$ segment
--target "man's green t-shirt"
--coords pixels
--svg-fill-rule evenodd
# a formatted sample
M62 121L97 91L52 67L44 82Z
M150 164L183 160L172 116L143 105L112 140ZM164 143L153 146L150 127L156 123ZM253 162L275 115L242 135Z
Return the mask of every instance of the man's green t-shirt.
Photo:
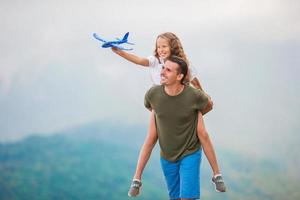
M185 156L193 153L201 147L197 134L197 130L198 112L203 110L207 106L208 100L207 96L201 91L186 85L184 89L179 95L171 96L166 93L162 84L158 86L154 86L148 90L145 96L145 107L154 109L156 114L155 115L156 128L158 136L159 143L161 150L161 156L167 160L171 161L175 161L179 160Z

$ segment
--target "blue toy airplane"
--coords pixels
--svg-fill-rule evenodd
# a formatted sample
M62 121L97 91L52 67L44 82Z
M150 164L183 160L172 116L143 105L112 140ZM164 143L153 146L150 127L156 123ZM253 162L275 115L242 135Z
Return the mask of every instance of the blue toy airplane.
M123 39L115 38L118 40L110 41L106 41L98 36L95 32L93 35L93 37L98 40L102 42L103 42L102 47L103 48L108 48L112 47L122 50L133 50L132 48L128 49L129 48L125 48L121 46L120 45L120 44L124 44L124 43L132 45L135 45L132 43L128 42L128 38L129 32L128 32L124 35Z

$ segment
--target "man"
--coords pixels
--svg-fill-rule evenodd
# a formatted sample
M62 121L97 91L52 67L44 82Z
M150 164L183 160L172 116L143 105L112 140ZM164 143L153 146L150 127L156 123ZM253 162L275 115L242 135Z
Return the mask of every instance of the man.
M202 92L184 84L183 82L188 70L187 64L180 58L172 55L165 63L161 72L161 85L152 87L145 95L145 106L155 113L156 132L149 132L146 143L147 148L151 149L158 139L161 151L161 164L168 188L170 199L198 199L200 196L200 175L199 173L202 150L201 143L204 148L204 152L209 159L212 166L217 166L216 156L212 145L203 123L202 113L208 102L207 96ZM226 190L221 176L219 183L223 184L223 189Z

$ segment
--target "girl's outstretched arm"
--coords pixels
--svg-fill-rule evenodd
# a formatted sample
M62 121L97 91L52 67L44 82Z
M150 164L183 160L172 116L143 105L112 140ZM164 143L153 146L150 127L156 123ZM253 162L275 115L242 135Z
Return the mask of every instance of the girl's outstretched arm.
M122 57L129 61L134 63L145 67L149 67L149 60L147 58L143 58L129 53L116 48L112 48L112 51Z

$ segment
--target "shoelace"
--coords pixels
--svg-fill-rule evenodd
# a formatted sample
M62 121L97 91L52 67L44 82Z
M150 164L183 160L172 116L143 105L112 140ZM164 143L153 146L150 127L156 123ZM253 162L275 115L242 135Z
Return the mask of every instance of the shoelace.
M224 182L222 178L223 177L217 177L213 180L218 183L223 183Z
M139 188L141 185L141 183L136 181L132 183L131 186L132 187Z

